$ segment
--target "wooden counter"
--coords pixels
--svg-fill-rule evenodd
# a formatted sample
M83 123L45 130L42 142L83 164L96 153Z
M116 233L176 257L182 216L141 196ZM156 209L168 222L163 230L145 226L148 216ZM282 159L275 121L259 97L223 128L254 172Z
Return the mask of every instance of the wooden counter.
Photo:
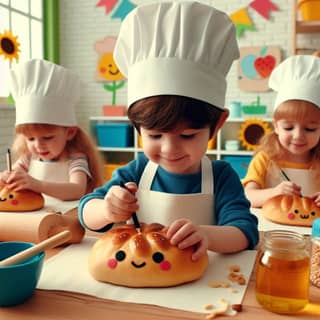
M32 298L23 304L14 307L0 308L0 319L7 320L67 320L85 320L89 319L98 320L102 319L131 320L135 319L144 320L157 320L200 319L205 320L205 314L187 312L150 305L127 303L102 299L90 296L68 292L58 291L36 290ZM257 302L255 298L255 273L253 271L243 303L243 311L237 314L233 319L240 320L245 320L252 319L257 320L261 319L265 320L282 319L320 319L320 289L313 286L310 287L310 303L306 309L299 314L293 316L285 315L279 316L263 309ZM48 257L56 253L58 249L55 249L48 252ZM218 319L231 319L230 317L224 316L219 316Z

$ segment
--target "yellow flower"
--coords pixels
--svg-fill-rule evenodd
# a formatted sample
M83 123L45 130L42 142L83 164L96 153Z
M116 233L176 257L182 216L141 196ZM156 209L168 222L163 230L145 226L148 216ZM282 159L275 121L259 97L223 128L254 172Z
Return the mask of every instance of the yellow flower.
M15 58L18 62L19 57L19 53L17 53L21 50L19 48L20 44L17 40L17 37L14 36L11 31L4 31L4 33L0 33L0 55L4 55L5 58L10 60L10 63Z
M256 119L247 119L241 126L239 132L239 139L246 150L255 150L259 144L259 141L261 137L271 131L271 130L267 123L263 122L262 120Z

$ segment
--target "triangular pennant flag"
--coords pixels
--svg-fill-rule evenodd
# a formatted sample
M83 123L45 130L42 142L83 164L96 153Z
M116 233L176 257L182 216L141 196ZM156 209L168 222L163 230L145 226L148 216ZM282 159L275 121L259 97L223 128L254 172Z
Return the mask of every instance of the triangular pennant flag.
M11 92L7 98L7 102L11 105L14 105L15 104L15 100L14 100L12 95Z
M122 21L130 11L136 7L135 3L134 5L130 0L121 0L121 2L117 9L114 12L111 17L112 18L120 18Z
M236 27L236 34L237 38L243 37L242 36L244 32L244 31L248 30L249 31L255 31L255 30L254 26L250 26L241 24L237 24Z
M256 11L263 17L268 20L269 20L270 16L270 11L279 11L279 8L269 0L254 0L248 5Z
M232 20L235 25L237 34L237 37L241 37L243 34L243 33L245 30L254 31L255 29L249 16L246 10L246 8L242 8L230 15L231 20Z
M106 14L110 12L111 10L112 12L113 7L114 7L118 0L99 0L99 1L96 5L96 7L103 6L105 6L105 12Z

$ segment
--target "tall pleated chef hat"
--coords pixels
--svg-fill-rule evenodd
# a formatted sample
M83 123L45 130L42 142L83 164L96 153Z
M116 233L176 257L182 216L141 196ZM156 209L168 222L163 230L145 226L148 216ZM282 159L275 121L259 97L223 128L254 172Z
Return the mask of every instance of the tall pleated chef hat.
M302 100L310 102L320 107L320 58L312 55L294 55L296 56L291 56L278 65L273 71L269 79L269 87L278 93L277 94L274 106L274 110L282 103L289 100Z
M77 123L75 113L75 107L80 98L81 90L81 81L79 77L63 67L45 60L33 59L26 62L18 64L10 73L10 89L16 105L16 125L27 124L49 124L65 126L75 126Z
M128 14L121 26L114 52L114 59L121 72L128 78L128 108L133 103L143 98L159 95L180 95L200 99L224 110L226 90L226 76L234 60L239 58L239 52L234 25L228 15L210 6L196 2L184 1L171 1L139 6Z

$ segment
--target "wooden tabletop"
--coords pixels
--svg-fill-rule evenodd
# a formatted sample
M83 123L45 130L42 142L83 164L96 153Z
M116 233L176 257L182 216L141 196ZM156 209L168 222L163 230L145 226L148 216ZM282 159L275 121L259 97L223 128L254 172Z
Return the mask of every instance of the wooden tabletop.
M85 295L61 291L36 290L33 296L25 303L14 307L0 308L0 319L7 320L69 320L83 320L92 319L97 320L104 319L131 320L135 319L144 320L161 320L196 319L200 319L205 320L205 314L195 313L155 306L151 305L128 303L103 299ZM243 310L236 315L233 319L242 320L253 319L257 320L261 319L266 320L280 319L279 315L275 314L263 309L258 303L255 298L255 272L253 272L243 302ZM305 310L294 316L282 315L281 319L319 319L320 315L320 288L310 286L310 303ZM48 257L54 254L60 249L53 249L48 252ZM230 317L224 316L219 316L218 319L230 319Z

